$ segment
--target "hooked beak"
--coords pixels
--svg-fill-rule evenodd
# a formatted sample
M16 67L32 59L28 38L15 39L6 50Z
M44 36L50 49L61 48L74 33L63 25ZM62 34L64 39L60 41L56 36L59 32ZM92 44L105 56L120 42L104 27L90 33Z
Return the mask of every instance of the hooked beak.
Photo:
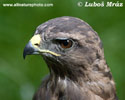
M34 47L31 43L30 41L25 47L23 53L23 57L25 60L26 56L26 55L37 54L39 54L37 49L35 48Z
M55 56L61 56L61 55L56 53L49 50L39 48L40 43L42 42L41 38L39 34L35 35L34 35L29 42L25 47L23 53L23 57L25 60L27 54L28 55L39 54L44 53L49 53Z

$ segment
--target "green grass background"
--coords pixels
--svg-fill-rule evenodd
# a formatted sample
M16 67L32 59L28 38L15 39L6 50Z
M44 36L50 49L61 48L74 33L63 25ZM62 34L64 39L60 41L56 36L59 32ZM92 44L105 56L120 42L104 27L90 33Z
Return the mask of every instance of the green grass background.
M31 100L32 96L39 86L43 77L48 73L48 70L46 65L41 56L28 56L25 61L22 56L23 50L25 46L28 41L32 36L37 26L46 21L53 18L63 16L71 16L78 17L89 23L94 29L96 31L97 31L103 42L105 53L105 55L107 62L111 69L114 79L116 83L117 93L119 100L125 100L125 44L125 7L119 8L114 7L110 8L101 8L95 7L97 8L92 8L78 7L77 4L78 0L23 0L1 0L0 3L0 99L3 100ZM17 8L11 7L2 7L3 2L4 3L17 3L15 2L22 3L29 3L33 2L38 3L46 2L44 3L51 2L54 4L54 7L32 7L15 7ZM118 2L122 2L125 0L121 0ZM85 0L80 1L85 2ZM114 0L115 3L116 0Z

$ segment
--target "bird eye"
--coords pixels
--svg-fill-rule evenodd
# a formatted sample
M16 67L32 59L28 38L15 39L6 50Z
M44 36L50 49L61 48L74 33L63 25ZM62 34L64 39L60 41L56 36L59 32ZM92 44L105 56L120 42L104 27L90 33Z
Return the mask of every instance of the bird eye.
M71 42L73 41L68 39L66 40L59 40L59 43L61 47L65 49L68 48L72 47L73 42Z

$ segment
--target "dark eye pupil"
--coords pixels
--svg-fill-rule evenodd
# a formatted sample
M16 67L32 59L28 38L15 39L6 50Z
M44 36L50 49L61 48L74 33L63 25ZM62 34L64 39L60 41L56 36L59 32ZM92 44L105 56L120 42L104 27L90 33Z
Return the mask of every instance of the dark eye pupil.
M65 40L62 42L64 46L67 46L69 44L69 40Z

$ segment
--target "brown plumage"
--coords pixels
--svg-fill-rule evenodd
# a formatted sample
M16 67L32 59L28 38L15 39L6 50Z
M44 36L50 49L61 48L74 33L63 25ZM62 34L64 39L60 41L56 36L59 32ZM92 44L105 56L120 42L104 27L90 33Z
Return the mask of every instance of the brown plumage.
M102 43L98 35L87 23L80 19L72 17L59 17L61 18L56 18L48 21L38 26L34 35L27 45L26 46L24 50L24 59L26 55L35 54L43 55L42 56L46 62L50 71L50 74L44 78L40 87L36 93L33 98L33 100L117 100L115 86L110 70L105 60L104 55L102 44Z

